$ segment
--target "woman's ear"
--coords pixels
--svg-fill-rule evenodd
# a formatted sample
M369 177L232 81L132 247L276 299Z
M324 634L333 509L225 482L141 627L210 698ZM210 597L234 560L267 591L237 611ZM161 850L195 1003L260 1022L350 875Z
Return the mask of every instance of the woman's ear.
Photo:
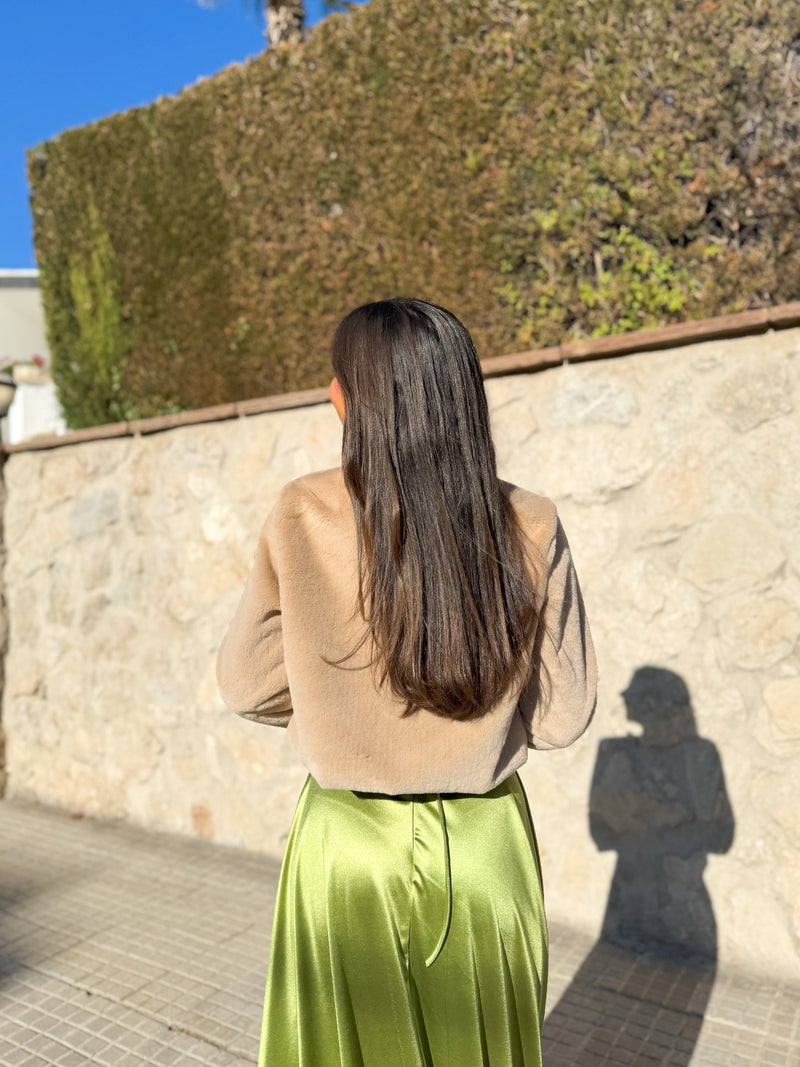
M330 398L343 424L344 421L345 409L343 394L338 380L334 377L330 386Z

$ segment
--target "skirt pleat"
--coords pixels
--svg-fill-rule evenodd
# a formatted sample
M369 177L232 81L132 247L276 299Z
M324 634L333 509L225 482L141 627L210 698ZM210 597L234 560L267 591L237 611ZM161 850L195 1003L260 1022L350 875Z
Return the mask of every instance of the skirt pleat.
M427 794L396 797L322 788L309 776L297 805L279 882L267 978L258 1067L541 1067L540 1036L545 1004L548 947L539 856L528 804L519 777L515 774L487 794Z

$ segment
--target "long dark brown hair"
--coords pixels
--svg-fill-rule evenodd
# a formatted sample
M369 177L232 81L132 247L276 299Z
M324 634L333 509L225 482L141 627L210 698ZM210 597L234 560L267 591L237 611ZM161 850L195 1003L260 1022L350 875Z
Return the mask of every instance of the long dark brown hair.
M341 466L356 518L359 580L357 607L367 624L363 639L339 664L354 654L370 635L382 669L380 684L388 677L392 691L406 702L405 715L423 707L459 719L476 718L488 711L518 678L529 674L539 606L533 580L526 566L523 531L499 480L480 363L469 333L450 311L417 299L397 298L363 305L346 316L334 336L332 363L346 403Z

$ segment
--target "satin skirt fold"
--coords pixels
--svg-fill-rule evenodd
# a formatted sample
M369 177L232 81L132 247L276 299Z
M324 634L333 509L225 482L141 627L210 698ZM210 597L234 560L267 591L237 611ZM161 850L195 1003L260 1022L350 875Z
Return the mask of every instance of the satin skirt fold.
M515 774L487 794L380 795L322 788L309 776L297 804L279 882L267 978L258 1067L541 1067L540 1035L545 1005L548 947L539 855L527 800L519 777Z

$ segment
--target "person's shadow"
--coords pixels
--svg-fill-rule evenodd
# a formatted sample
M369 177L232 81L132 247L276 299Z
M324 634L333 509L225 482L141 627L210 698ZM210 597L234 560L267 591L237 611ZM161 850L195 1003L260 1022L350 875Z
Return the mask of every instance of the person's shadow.
M702 876L708 852L725 853L732 843L734 822L718 752L711 741L698 737L688 689L681 676L662 668L648 666L637 669L623 695L629 719L642 725L641 737L606 738L600 742L590 794L590 829L599 850L617 850L618 857L599 941L587 956L545 1022L542 1046L544 1067L592 1067L600 1063L685 1067L690 1063L714 980L717 955L716 922Z

